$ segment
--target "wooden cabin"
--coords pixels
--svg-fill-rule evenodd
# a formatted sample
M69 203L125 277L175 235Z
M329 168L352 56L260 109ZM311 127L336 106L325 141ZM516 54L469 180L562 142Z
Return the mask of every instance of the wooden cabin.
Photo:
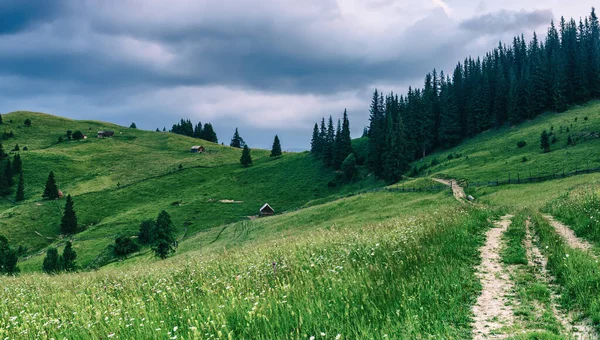
M275 212L273 208L267 203L261 207L259 211L259 215L262 217L265 216L269 216L274 215Z
M202 146L192 146L191 148L191 152L194 153L203 153L205 152L205 148Z

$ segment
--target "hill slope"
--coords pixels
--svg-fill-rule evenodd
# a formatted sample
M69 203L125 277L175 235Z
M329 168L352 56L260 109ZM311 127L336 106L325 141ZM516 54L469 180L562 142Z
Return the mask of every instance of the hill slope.
M79 255L79 264L85 268L121 233L129 235L135 234L142 220L156 217L161 210L167 210L172 216L179 237L189 236L212 227L241 220L258 213L258 209L267 201L278 212L296 209L314 200L327 200L331 195L376 185L375 181L358 183L343 188L339 186L331 187L327 184L335 181L336 175L323 167L321 163L306 153L288 153L277 159L271 159L267 150L253 150L254 166L244 170L239 164L241 150L170 133L142 131L94 121L74 121L39 113L16 112L3 115L5 123L1 127L14 133L14 137L4 141L5 149L11 149L16 144L29 150L20 152L24 166L26 200L18 205L3 199L0 208L0 233L5 234L12 244L26 247L31 259L21 265L24 270L40 270L42 257L36 255L51 243L62 244L59 227L64 201L48 201L41 198L48 172L54 171L60 188L64 193L73 195L79 224L86 229L74 237L75 248ZM80 130L89 135L87 140L58 142L59 137L65 135L66 130ZM106 129L115 130L115 138L96 139L96 131ZM207 150L205 154L190 154L190 146L203 144ZM24 119L32 119L32 127L23 126ZM238 203L222 203L233 200Z

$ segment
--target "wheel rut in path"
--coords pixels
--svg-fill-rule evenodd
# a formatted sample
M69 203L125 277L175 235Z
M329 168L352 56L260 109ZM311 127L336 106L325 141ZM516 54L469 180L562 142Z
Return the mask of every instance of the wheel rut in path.
M528 266L535 268L535 273L537 277L541 282L545 282L550 288L551 294L551 310L553 314L563 327L567 336L571 339L587 340L592 339L598 339L598 338L593 328L590 324L580 320L576 321L572 314L565 314L559 309L558 300L560 296L556 293L557 287L551 283L555 280L549 273L547 269L547 260L535 243L531 230L531 223L528 219L526 222L526 236L524 242Z
M591 256L595 259L599 258L592 251L592 245L587 241L576 236L573 230L559 221L555 220L553 216L549 215L544 215L544 216L555 230L567 243L571 248L573 248L585 251Z
M445 185L451 187L454 197L459 201L463 202L466 197L464 190L457 182L456 180L446 180L442 179L432 178L433 180L437 182Z
M499 339L508 337L504 334L500 334L502 327L509 327L514 321L514 316L511 304L509 302L507 297L511 292L513 287L508 274L504 269L500 254L502 247L502 236L511 223L512 215L507 215L502 217L500 221L495 222L495 227L490 229L486 234L486 244L480 248L481 263L477 268L477 276L479 277L482 287L482 292L473 308L474 319L473 326L473 339Z

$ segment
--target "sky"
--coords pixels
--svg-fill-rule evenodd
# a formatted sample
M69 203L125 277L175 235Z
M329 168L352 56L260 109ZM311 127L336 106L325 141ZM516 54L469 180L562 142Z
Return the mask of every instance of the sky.
M301 150L309 147L313 124L322 117L331 115L337 120L348 109L353 137L359 137L368 121L369 102L374 88L404 94L409 86L422 86L425 74L434 68L448 72L465 57L481 55L495 47L499 41L511 42L513 36L523 33L529 38L534 30L543 38L551 20L558 20L561 16L579 18L589 14L594 1L532 0L477 1L467 0L296 0L54 0L0 0L0 113L22 110L44 112L76 119L102 120L128 126L132 121L141 129L169 128L182 118L213 123L220 141L228 144L236 127L250 147L270 148L274 135L278 133L284 150Z

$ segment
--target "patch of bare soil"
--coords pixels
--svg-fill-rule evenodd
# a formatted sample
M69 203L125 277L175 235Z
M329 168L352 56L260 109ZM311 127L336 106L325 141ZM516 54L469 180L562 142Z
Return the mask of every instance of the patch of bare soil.
M557 233L567 242L569 246L573 248L578 249L589 252L590 256L595 257L593 258L598 259L596 255L591 252L592 246L590 243L576 236L573 230L560 222L555 220L553 216L545 215L545 217L554 228Z
M501 333L501 328L510 326L514 320L514 316L512 308L507 298L511 291L513 286L509 278L508 273L504 270L500 255L500 251L502 246L502 236L510 224L512 216L508 215L503 217L500 221L496 222L496 227L489 230L486 234L486 244L480 250L482 261L477 270L477 275L480 279L482 287L482 292L473 308L474 317L473 330L473 339L497 339L504 338L507 336Z
M525 243L528 265L534 267L536 275L540 280L544 281L550 286L551 296L551 306L552 312L555 317L561 324L570 338L583 340L592 339L598 339L592 326L588 323L580 321L575 322L572 314L564 314L559 308L557 303L559 296L556 292L556 288L552 283L555 279L547 272L547 259L542 254L540 250L534 243L530 228L530 220L526 221L526 234Z
M244 202L242 201L237 201L233 200L223 199L224 200L219 200L220 203L226 203L231 204L229 203L239 204Z
M454 197L458 200L464 203L463 199L467 198L462 187L458 184L456 180L449 180L439 179L433 178L433 180L439 183L443 184L447 186L450 186L453 192Z

